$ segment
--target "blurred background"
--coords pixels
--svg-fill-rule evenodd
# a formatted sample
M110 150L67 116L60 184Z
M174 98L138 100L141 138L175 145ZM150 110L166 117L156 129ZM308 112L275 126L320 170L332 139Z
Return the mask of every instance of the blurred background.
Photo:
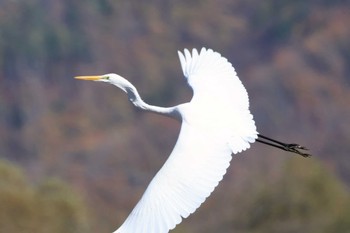
M111 85L73 80L75 75L90 75L114 72L126 77L136 86L146 102L162 106L173 106L190 100L192 94L183 77L176 50L206 47L216 50L231 61L250 95L251 107L259 132L282 141L299 143L308 147L314 156L309 159L254 143L252 148L235 156L222 182L196 213L185 220L173 232L267 233L318 232L350 232L350 123L350 44L350 1L340 0L282 0L161 1L97 0L0 0L0 232L67 233L112 232L123 222L138 200L152 178L167 158L176 141L180 125L171 119L135 110L121 91Z

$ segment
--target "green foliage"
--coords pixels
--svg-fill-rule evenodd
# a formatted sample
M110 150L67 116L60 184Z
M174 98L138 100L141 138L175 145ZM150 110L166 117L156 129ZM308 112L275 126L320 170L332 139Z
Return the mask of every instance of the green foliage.
M60 62L65 59L70 60L75 59L75 62L79 60L85 60L88 56L88 48L81 25L79 14L79 7L75 4L70 4L71 2L67 0L67 6L58 17L68 25L59 23L48 13L51 4L49 2L45 8L41 1L34 0L21 3L13 2L4 3L0 12L11 12L14 14L0 14L0 36L1 40L0 45L0 66L4 67L9 65L19 69L24 65L28 66L35 70L42 65L53 65L50 63L55 63ZM4 72L5 76L14 74Z
M251 197L250 202L246 204L243 216L234 220L245 230L241 232L267 232L271 233L278 232L322 232L326 233L331 232L350 232L350 217L349 213L350 209L350 198L349 194L342 184L328 171L314 160L292 159L287 163L282 175L268 185L262 187Z
M295 32L302 21L305 21L308 14L310 13L311 9L310 10L311 5L306 1L301 0L293 1L282 1L270 0L268 1L264 1L257 4L255 9L254 16L251 22L254 29L261 33L261 34L258 38L261 42L275 46L278 45L278 42L284 42L290 38L293 32Z
M82 201L67 185L60 181L52 179L48 179L37 186L29 185L20 169L9 163L4 161L0 161L0 232L16 232L39 233L62 233L66 232L79 233L87 232L87 219L85 209Z

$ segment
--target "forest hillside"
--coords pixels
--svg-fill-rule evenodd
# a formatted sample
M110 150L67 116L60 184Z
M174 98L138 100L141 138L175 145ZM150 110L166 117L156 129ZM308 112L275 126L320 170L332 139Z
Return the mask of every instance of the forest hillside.
M350 2L346 0L297 0L293 1L269 0L167 1L57 0L1 0L0 6L0 232L112 232L121 224L138 200L154 175L166 160L176 141L180 125L171 119L135 110L123 92L110 85L74 80L73 76L102 74L114 72L124 76L135 85L146 103L163 106L172 106L191 100L192 93L183 76L177 54L178 50L206 47L219 52L232 63L249 94L251 110L260 133L283 141L299 143L308 147L314 157L307 159L255 143L252 148L240 154L235 155L223 180L205 204L172 232L228 232L246 233L265 232L350 232L350 120Z

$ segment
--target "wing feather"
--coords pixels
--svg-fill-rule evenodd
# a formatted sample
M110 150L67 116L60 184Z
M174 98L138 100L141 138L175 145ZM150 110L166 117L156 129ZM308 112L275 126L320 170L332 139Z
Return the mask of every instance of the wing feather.
M200 52L194 49L191 54L186 48L183 53L178 52L182 69L185 76L194 93L191 102L178 107L183 119L179 137L173 150L168 159L150 183L142 197L121 227L114 233L166 233L195 211L212 192L224 176L232 158L232 154L247 149L257 136L257 132L253 118L249 110L249 102L247 93L242 83L238 78L234 69L230 63L218 53L210 49L202 48Z
M206 135L199 132L184 122L178 140L169 158L153 179L140 200L126 220L116 233L130 233L134 232L163 233L167 232L181 222L182 218L186 218L196 210L205 200L219 183L225 173L231 159L231 152L228 146L223 143L219 146L216 141ZM157 225L162 226L158 228L152 226Z
M249 143L254 142L257 137L257 132L254 120L249 110L249 100L247 91L238 77L236 72L231 63L225 58L218 53L210 49L202 48L198 56L196 50L192 51L194 55L190 56L188 50L183 51L188 55L183 56L179 51L181 66L189 84L193 90L194 94L193 98L191 102L193 104L192 108L196 110L197 115L193 117L192 124L198 125L198 128L208 130L212 133L216 133L225 138L229 137L228 142L233 153L237 153L250 147ZM191 68L196 64L194 69Z

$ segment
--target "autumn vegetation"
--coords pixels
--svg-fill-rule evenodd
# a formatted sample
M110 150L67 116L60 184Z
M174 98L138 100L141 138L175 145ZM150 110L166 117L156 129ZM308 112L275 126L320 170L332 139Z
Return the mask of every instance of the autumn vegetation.
M350 26L349 1L305 0L288 1L276 0L161 1L63 0L2 0L0 4L0 232L52 233L111 232L121 224L141 196L147 185L166 159L175 143L180 124L172 120L135 110L121 91L111 85L73 80L73 76L101 74L115 72L129 79L139 90L145 101L159 106L171 106L190 100L192 94L183 77L176 51L185 48L212 47L230 60L249 93L251 106L259 132L281 140L306 145L314 156L308 159L254 143L251 149L234 157L223 181L196 213L185 220L172 232L270 233L315 232L319 233L350 232L350 158L350 101Z

